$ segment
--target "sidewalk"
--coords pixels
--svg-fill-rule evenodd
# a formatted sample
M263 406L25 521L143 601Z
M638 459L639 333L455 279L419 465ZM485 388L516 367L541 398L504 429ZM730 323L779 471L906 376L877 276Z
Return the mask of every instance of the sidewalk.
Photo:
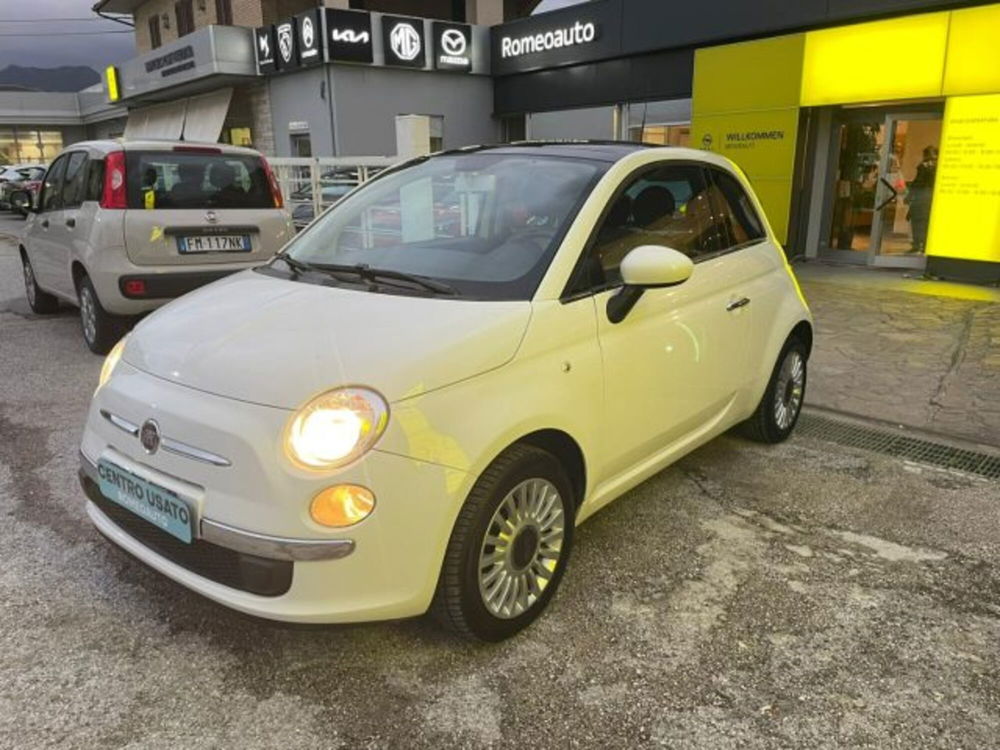
M816 320L816 335L806 399L808 404L874 418L1000 447L1000 291L990 288L906 278L905 272L832 266L813 262L794 266Z

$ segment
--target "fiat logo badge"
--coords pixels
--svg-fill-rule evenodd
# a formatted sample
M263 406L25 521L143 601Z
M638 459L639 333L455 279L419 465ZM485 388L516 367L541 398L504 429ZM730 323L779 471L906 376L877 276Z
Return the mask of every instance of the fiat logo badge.
M216 212L212 210L206 211L205 217L206 221L214 225L218 220Z
M158 424L153 419L147 419L140 428L139 436L140 442L145 452L150 455L154 454L160 446L161 438Z

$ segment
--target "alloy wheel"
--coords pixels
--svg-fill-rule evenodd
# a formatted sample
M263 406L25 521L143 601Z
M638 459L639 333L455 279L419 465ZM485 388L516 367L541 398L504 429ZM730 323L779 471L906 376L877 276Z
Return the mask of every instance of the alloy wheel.
M800 352L792 350L787 355L782 363L776 383L776 391L774 403L774 415L777 426L782 430L786 430L792 425L800 410L803 398L805 378L805 364L804 359Z
M82 326L84 335L87 341L91 343L96 340L97 326L95 302L89 289L85 286L80 289L80 306Z
M553 579L561 556L565 532L566 514L564 501L554 484L542 478L532 478L519 483L503 499L488 524L479 557L479 590L484 605L491 614L502 619L510 619L521 615L533 606Z

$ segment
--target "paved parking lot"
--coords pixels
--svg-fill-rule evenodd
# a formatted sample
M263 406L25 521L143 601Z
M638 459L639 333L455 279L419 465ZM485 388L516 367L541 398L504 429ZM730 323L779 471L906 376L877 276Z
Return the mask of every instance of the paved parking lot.
M84 348L74 311L42 319L27 312L14 247L0 239L0 598L0 747L491 747L624 746L721 747L994 747L1000 728L1000 491L997 484L801 438L771 449L723 436L640 487L582 526L566 580L547 617L511 642L487 647L457 642L422 620L348 627L290 628L237 616L152 573L104 541L87 522L75 477L79 432L101 362Z

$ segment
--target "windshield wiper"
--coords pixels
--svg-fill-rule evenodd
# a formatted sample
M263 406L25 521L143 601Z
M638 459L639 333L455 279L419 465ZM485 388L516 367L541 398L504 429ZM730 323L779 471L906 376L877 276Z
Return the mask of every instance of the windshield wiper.
M276 256L297 272L317 271L333 275L338 274L351 274L373 285L380 281L398 281L416 285L424 289L438 294L449 295L457 295L458 291L453 286L442 281L404 272L388 269L373 268L365 264L309 263L297 260L283 253Z

